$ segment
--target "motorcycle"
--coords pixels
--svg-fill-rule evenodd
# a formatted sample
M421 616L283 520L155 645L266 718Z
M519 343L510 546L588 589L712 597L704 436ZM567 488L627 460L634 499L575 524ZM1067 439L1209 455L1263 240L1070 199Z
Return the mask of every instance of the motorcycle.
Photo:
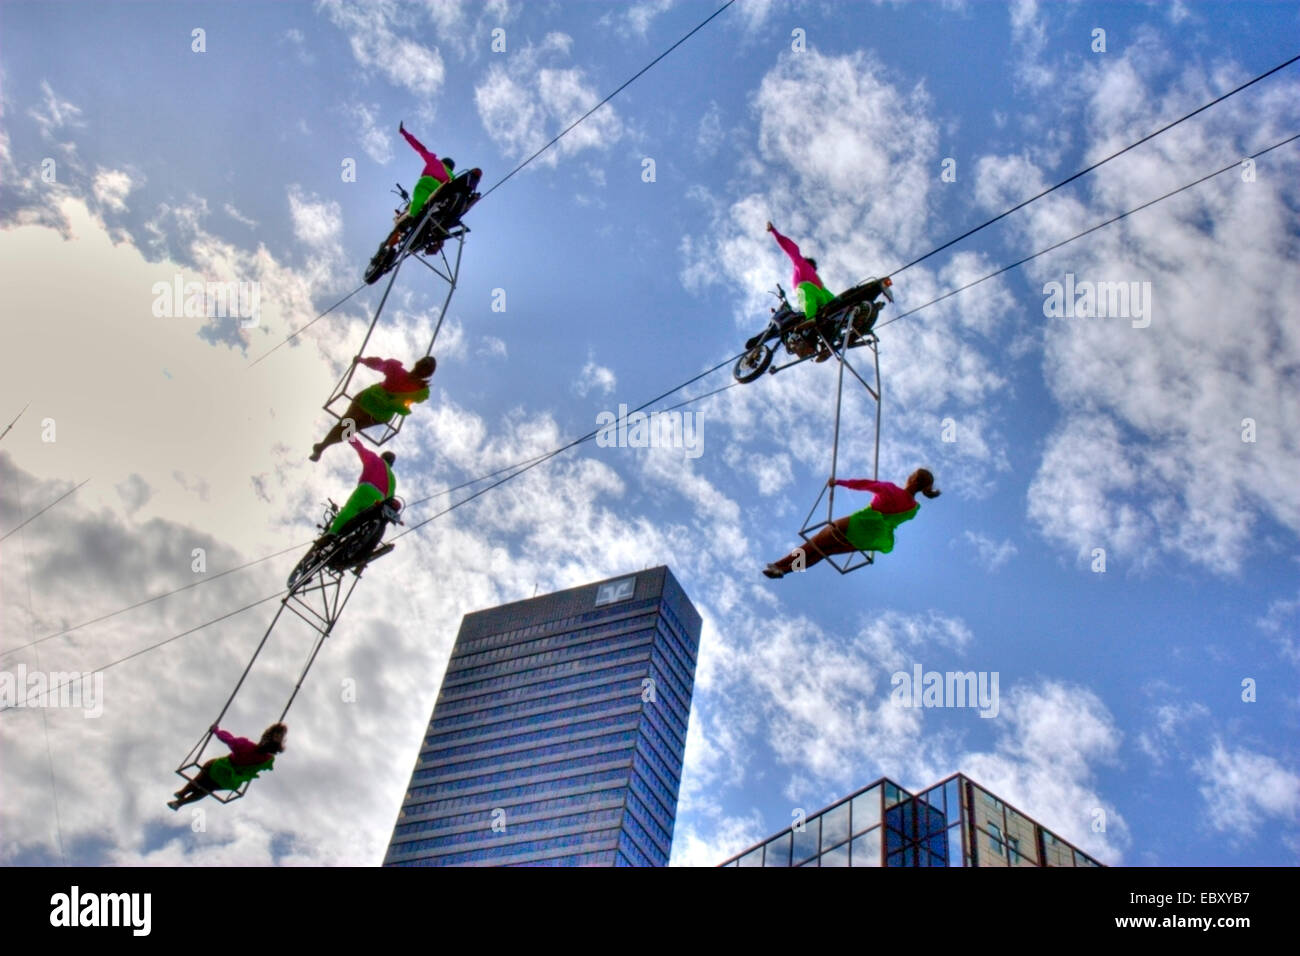
M365 284L373 284L393 267L413 231L418 231L408 251L417 254L434 255L439 252L445 240L460 226L462 217L481 198L477 190L481 174L481 169L473 168L459 174L436 191L417 219L408 219L391 231L370 261L364 273ZM409 206L410 196L399 182L393 192L401 197L404 204L393 212L400 217Z
M827 346L836 354L843 349L860 347L874 341L872 330L884 303L881 299L893 302L891 278L868 279L831 300L820 309L815 319L810 320L790 306L783 288L777 284L778 307L771 309L772 316L766 329L746 343L746 352L738 360L733 370L734 378L741 383L753 382L767 370L772 374L816 356ZM769 369L775 354L774 342L782 344L795 361Z
M402 525L399 515L404 505L399 498L390 497L359 513L334 536L325 534L339 513L339 506L328 498L322 522L317 525L322 534L292 571L287 580L287 586L291 591L325 568L340 573L350 568L359 573L366 565L392 551L395 546L391 543L380 545L388 525Z

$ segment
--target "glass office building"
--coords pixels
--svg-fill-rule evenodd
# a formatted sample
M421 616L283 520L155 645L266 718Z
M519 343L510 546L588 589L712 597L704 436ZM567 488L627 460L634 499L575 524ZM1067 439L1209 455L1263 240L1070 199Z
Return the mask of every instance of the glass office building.
M841 866L888 867L947 866L1005 867L1016 866L1094 867L1103 865L961 774L954 775L915 796L884 778L721 864L725 866Z
M666 865L670 852L701 625L700 616L667 568L661 567L464 616L385 859L388 866L509 865Z

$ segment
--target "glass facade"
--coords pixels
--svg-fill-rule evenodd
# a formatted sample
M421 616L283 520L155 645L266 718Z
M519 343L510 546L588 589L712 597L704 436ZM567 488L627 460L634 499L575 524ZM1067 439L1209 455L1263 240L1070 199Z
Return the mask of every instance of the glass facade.
M702 619L666 567L662 567L464 616L384 862L388 866L496 865L666 866L670 851Z
M1099 862L1002 801L960 773L913 795L885 778L840 801L721 864L725 866L849 866L853 867L1036 866L1102 866Z

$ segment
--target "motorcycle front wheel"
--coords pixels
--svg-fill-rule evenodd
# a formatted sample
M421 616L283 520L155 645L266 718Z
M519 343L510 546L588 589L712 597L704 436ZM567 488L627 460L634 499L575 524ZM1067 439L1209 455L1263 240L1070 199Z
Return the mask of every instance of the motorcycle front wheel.
M330 556L325 549L319 548L314 545L293 570L287 580L287 586L291 592L300 584L310 579L328 561Z
M761 343L747 352L739 358L733 370L733 374L736 380L741 383L749 383L760 377L767 369L773 358L773 349L765 343Z

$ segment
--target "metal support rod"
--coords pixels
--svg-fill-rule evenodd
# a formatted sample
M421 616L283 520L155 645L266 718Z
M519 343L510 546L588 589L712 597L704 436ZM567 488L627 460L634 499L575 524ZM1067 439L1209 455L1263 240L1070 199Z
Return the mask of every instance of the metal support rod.
M828 520L833 520L833 508L835 487L834 483L837 473L838 451L843 389L843 376L845 364L841 355L839 366L834 430L832 460L830 478L828 485ZM823 343L829 348L828 344L823 336Z
M190 752L186 759L186 764L190 763L200 755L213 735L210 727L219 725L246 679L258 657L266 644L288 601L292 595L290 594L281 600L280 605L234 688L217 717L201 737L197 745Z

